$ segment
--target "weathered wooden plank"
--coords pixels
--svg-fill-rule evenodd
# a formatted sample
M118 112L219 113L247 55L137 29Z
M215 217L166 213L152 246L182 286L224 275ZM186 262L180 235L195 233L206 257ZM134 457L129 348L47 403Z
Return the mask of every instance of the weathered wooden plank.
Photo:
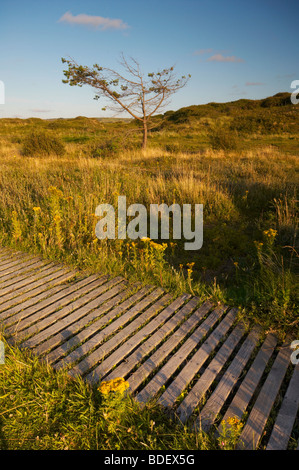
M2 250L2 249L1 247L0 256L0 260L2 263L2 260L13 256L11 252L8 250Z
M280 409L278 414L266 449L269 450L287 450L288 445L296 417L299 407L299 363L294 370L289 384Z
M8 260L0 266L0 276L4 276L10 273L14 273L15 270L21 267L31 267L29 266L36 262L41 261L40 258L33 257L23 258L23 257L19 259L12 259Z
M0 272L1 272L7 268L12 262L14 266L15 265L23 261L26 262L26 261L30 261L32 258L33 257L29 255L25 256L22 254L17 254L19 255L11 256L7 256L1 260L0 267Z
M163 294L163 289L159 288L156 289L145 298L132 307L122 316L117 319L117 320L94 336L72 352L61 361L53 366L55 369L72 363L82 358L82 357L102 343L106 337L111 335L112 332L117 330L121 324L123 316L127 324L128 319L132 320L141 312L145 309L153 302ZM114 335L113 340L113 344L109 343L104 349L97 349L86 357L77 365L72 368L69 373L74 376L83 374L93 367L108 350L109 352L109 347L112 348L118 344Z
M57 369L68 366L77 360L103 341L104 338L106 338L114 333L121 327L128 323L135 314L136 310L134 308L121 315L124 312L150 292L154 288L151 286L146 286L110 311L105 317L99 319L83 330L79 333L68 340L67 343L51 352L46 359L52 363L60 359L54 366ZM104 328L103 326L119 316L122 315L118 319L114 321ZM86 341L93 335L95 335L90 341ZM72 352L69 351L77 346L77 348ZM85 342L82 346L78 347L84 340ZM60 357L67 355L62 360ZM98 332L99 328L102 331ZM90 346L91 342L93 346Z
M0 314L0 321L4 323L7 318L7 324L11 324L10 316L20 311L29 305L32 305L36 303L36 299L40 294L44 294L47 296L51 288L58 288L60 289L64 286L60 286L60 284L73 279L76 273L70 272L66 272L66 274L62 274L59 272L57 276L49 276L50 279L46 280L42 285L40 285L32 290L18 295L17 297L0 304L0 310L3 310ZM14 318L16 318L12 316L12 323Z
M40 261L33 264L28 268L24 270L20 273L15 272L8 275L1 279L0 290L0 296L5 293L4 290L5 288L7 293L8 292L15 289L18 283L23 280L27 281L30 276L32 276L32 272L34 269L34 274L38 275L42 278L43 273L50 268L55 266L53 263L49 264Z
M226 425L229 418L235 417L241 420L254 393L258 385L271 356L272 355L277 344L277 339L273 334L269 334L266 338L251 366L228 408L218 428L220 434L222 430L222 424L225 420Z
M42 284L42 278L49 274L50 274L54 273L58 271L57 267L54 265L50 266L52 267L47 266L43 269L45 270L40 270L35 274L30 273L28 276L22 276L21 279L23 280L17 280L17 282L16 283L5 288L0 288L0 297L1 295L0 302L3 298L3 301L7 300L6 298L6 294L18 292L21 288L26 288L26 286L34 284L34 282L38 281Z
M0 267L4 264L8 262L13 260L13 257L9 254L3 255L5 254L1 254L0 259Z
M137 329L147 322L156 315L158 311L162 308L169 302L171 298L171 294L165 294L162 298L158 300L126 327L121 330L113 337L105 343L104 343L102 347L98 348L97 353L101 351L101 355L97 362L103 359L107 354L107 352L111 353L117 344L117 346L127 339L131 335L136 332ZM91 383L96 383L102 376L103 372L102 363L93 370L86 376L86 380ZM115 356L113 353L114 360L116 360ZM117 349L117 357L119 357ZM113 364L110 366L113 367Z
M47 276L38 279L34 282L25 286L15 290L7 294L1 298L0 310L2 311L13 306L26 299L34 295L35 293L35 288L46 285L44 284L50 281L54 280L67 273L66 269L57 271L54 267ZM1 314L1 318L4 318L5 314Z
M17 258L7 257L7 259L3 260L0 264L0 283L2 277L9 273L13 273L16 268L23 262L23 264L26 264L32 260L28 257L24 263L24 258ZM36 258L33 262L34 262L38 261L37 260Z
M128 297L133 290L130 288L123 292L100 308L83 319L88 322L92 321L95 317L94 315L100 316L107 311L110 311L102 317L92 323L81 331L84 325L80 321L68 328L67 332L74 336L69 339L66 337L65 332L62 332L63 338L68 340L45 356L45 361L51 364L56 362L64 356L69 354L70 350L77 346L82 342L86 340L100 329L113 320L114 318L122 313L152 290L152 286L147 286L129 297ZM115 306L119 301L125 299L120 305ZM115 330L115 325L111 328ZM80 331L78 335L76 331Z
M187 358L198 345L198 344L208 333L213 326L218 320L224 308L219 307L211 313L204 323L195 331L163 367L162 367L145 387L138 394L136 398L138 402L145 402L154 397L172 376L178 368ZM224 332L225 327L232 324L235 318L236 312L232 310L224 319L220 327ZM213 344L213 338L219 334L219 326L216 331L211 339ZM208 343L204 345L207 347Z
M35 296L28 299L22 304L20 304L20 308L29 304L29 308L24 308L17 314L12 317L8 317L3 323L7 321L7 324L15 323L15 319L17 318L17 324L6 330L8 337L17 333L19 341L33 332L21 331L28 328L34 323L41 320L57 310L70 303L82 295L94 289L109 279L109 276L104 276L100 278L96 276L90 276L61 289L61 285L58 292L53 296L48 297L49 289L41 293L47 295L45 300L33 305L30 304L37 298ZM14 314L18 305L4 312L8 316L12 310Z
M166 382L170 384L160 398L159 403L170 407L191 382L214 350L233 324L234 319L217 343L215 334L234 309L220 321L227 307L219 307L204 320L205 315L211 308L211 303L205 303L191 315L198 301L195 297L183 305L187 298L179 297L167 306L171 297L160 288L147 295L154 287L148 286L131 295L122 278L114 285L115 280L108 281L108 276L99 280L91 276L66 286L61 284L77 275L63 267L25 253L0 249L0 323L10 341L21 340L21 347L28 347L56 368L71 367L70 376L85 375L85 379L93 383L104 377L106 381L119 376L128 377L131 392L141 389L136 399L141 402L153 397ZM278 354L270 371L263 384L243 429L237 449L257 448L273 407L290 362L291 351L286 343ZM206 431L214 424L230 394L236 386L258 342L258 330L254 328L245 340L200 413L201 427ZM203 396L221 372L234 352L244 333L242 325L238 324L234 329L178 408L177 412L182 422L186 422ZM275 335L268 335L232 400L219 426L231 416L242 418L254 396L277 343ZM299 366L294 369L268 442L267 450L286 449L298 414L299 402ZM142 390L142 384L152 373L156 374ZM183 363L183 368L175 375Z
M178 408L176 412L182 423L185 423L190 417L194 410L198 405L224 366L238 344L244 335L244 329L242 325L238 324L221 347L214 358L189 392Z
M21 268L15 271L13 271L5 275L1 276L0 281L0 288L5 287L4 284L9 285L9 283L13 283L16 277L18 276L18 277L24 274L24 275L30 275L28 274L31 270L36 269L40 266L48 266L51 264L40 261L38 263L37 261L32 265L29 266L31 267L27 267Z
M36 261L32 261L27 264L23 268L17 269L20 265L10 267L0 273L0 291L10 284L15 284L18 280L17 278L26 273L28 277L30 272L34 272L34 269L38 269L39 267L48 265L49 267L50 262L46 263L41 261L34 260Z
M45 290L41 289L39 293L32 297L5 311L6 318L0 322L6 329L6 337L10 337L23 329L29 323L24 323L21 321L42 309L52 304L71 293L99 278L96 276L91 276L75 282L71 284L67 284L65 283L75 276L73 273L68 273L58 278L55 286L53 288L53 281L43 286ZM0 315L0 321L2 318L0 313ZM14 325L10 327L9 325Z
M186 300L191 295L185 294L176 299L169 305L160 312L157 316L138 331L106 359L97 367L97 377L103 377L110 371L112 367L116 365L120 362L134 349L166 321L170 318L177 309L181 307ZM130 326L136 331L139 327L141 323L138 318L138 324L134 321Z
M206 302L194 312L191 317L182 324L179 329L148 358L129 378L130 391L134 393L145 379L161 365L161 364L169 355L201 321L209 311L211 308L211 302ZM200 334L205 335L208 329L212 327L212 323L214 323L221 317L225 310L225 308L216 308L202 325L200 325L190 338L195 341L199 341Z
M243 449L252 450L257 448L270 413L289 365L291 352L289 345L285 343L279 352L269 373L265 382L262 387L257 399L240 436L237 447L239 449Z
M103 277L94 281L87 285L80 286L80 289L71 290L67 293L68 295L62 297L44 308L40 309L28 318L26 318L19 323L23 330L18 332L18 342L41 331L43 325L45 328L51 324L51 317L55 323L56 317L52 317L58 313L58 318L61 318L71 312L77 307L78 308L88 302L85 296L92 291L92 295L96 297L97 293L95 289L102 285L108 280L109 276L103 276Z
M106 292L100 295L94 300L86 304L82 307L76 310L71 314L58 321L53 325L45 329L34 338L34 342L39 345L34 347L33 352L38 355L41 355L49 351L58 345L63 341L63 336L62 331L65 330L65 335L68 334L67 330L75 323L83 317L85 318L89 312L100 307L105 302L114 297L121 291L125 289L126 284L122 282L113 287L112 285Z
M135 316L141 312L153 302L162 295L163 291L162 289L158 288L148 295L142 300L140 301L112 323L95 335L90 339L78 347L68 355L56 364L55 363L54 368L57 369L68 366L84 357L85 355L98 346L107 338L117 331L126 324L133 320ZM82 371L87 370L92 367L92 364L90 367L88 361L84 362L82 361L80 366ZM94 354L94 356L90 354L89 358L91 365L93 360L97 361L97 349ZM77 374L77 370L75 366L73 373L75 375Z
M203 408L195 424L197 428L207 432L214 423L229 394L233 389L241 373L245 367L252 353L258 342L261 332L261 328L255 327L250 332L243 344L214 391Z
M118 277L104 283L103 280L98 280L99 287L96 288L57 311L46 317L42 320L27 329L22 331L22 335L26 333L26 336L34 334L34 336L32 336L23 342L21 343L20 347L24 348L26 347L33 348L37 345L43 340L46 339L47 335L44 330L49 327L56 323L60 320L73 312L77 309L82 308L82 307L98 297L111 287L124 280L122 277Z
M185 305L172 317L140 346L131 354L104 379L109 380L119 377L126 377L136 365L138 363L144 359L154 349L171 334L174 330L196 307L199 301L198 297L194 297Z
M1 248L0 255L0 261L1 263L7 259L12 258L12 253L7 250L2 250Z
M171 407L175 401L192 380L198 372L222 339L231 327L235 319L235 315L227 315L217 328L213 331L197 352L192 357L162 395L158 401L161 405Z
M9 256L12 256L12 254L6 249L1 248L0 251L0 259L3 260L1 259L5 258Z

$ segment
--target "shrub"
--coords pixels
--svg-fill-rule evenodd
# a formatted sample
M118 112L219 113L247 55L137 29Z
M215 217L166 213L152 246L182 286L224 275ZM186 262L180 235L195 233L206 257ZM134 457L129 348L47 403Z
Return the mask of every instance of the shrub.
M235 150L239 148L239 142L237 134L228 130L224 128L220 127L215 129L211 131L209 135L208 135L211 146L214 150Z
M24 140L23 145L23 155L28 156L43 156L53 154L60 156L64 155L65 149L63 143L55 137L47 133L43 132L33 132L28 135Z
M285 126L281 119L279 115L264 114L262 113L256 114L250 113L252 114L240 115L233 118L230 128L235 131L249 134L252 133L270 134L271 133L283 132Z
M91 148L91 152L90 156L94 158L108 158L114 156L116 156L120 151L120 146L117 141L109 140L111 141L106 141L100 144L96 144Z
M180 150L180 146L178 142L171 142L173 143L169 143L165 145L165 150L168 152L174 153L178 153Z

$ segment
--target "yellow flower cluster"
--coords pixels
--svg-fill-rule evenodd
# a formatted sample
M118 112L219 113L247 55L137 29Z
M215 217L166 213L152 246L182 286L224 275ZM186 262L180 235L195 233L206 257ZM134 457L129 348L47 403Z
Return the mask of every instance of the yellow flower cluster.
M109 381L103 381L98 388L98 389L103 395L107 395L112 392L121 393L122 393L129 387L129 383L122 378L116 378Z
M227 423L231 426L233 426L237 427L241 425L241 424L240 420L236 417L230 417L227 419Z
M269 228L271 229L263 231L263 233L266 237L270 239L274 239L276 237L277 233L277 231L273 229Z
M189 263L187 263L188 268L187 270L188 274L192 274L193 270L193 267L195 263L193 262Z
M151 246L157 250L160 251L165 251L166 247L167 249L167 244L165 243L160 244L153 242L151 242Z
M264 244L262 242L254 241L255 247L256 245L257 250L261 250Z
M140 240L144 242L149 242L151 246L155 249L159 251L165 251L166 247L167 249L167 244L165 243L160 244L156 243L149 238L148 237L144 237Z
M63 192L56 187L54 186L50 186L49 188L48 186L48 191L53 194L57 195L59 197L63 197Z

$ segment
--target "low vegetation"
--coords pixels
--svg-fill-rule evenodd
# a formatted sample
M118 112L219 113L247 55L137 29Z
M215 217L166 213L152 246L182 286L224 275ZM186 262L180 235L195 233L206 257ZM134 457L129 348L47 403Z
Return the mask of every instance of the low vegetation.
M168 450L192 450L233 449L240 434L240 423L234 423L218 437L200 432L194 432L161 411L160 407L152 402L142 407L129 395L125 395L116 387L106 394L97 386L92 388L81 379L71 380L65 372L54 372L52 368L40 363L37 358L6 345L6 366L0 366L0 391L1 401L0 424L0 450L7 450Z
M157 285L176 294L187 291L203 300L210 299L240 307L240 314L253 323L258 322L266 330L275 331L281 340L288 334L298 339L299 327L298 309L297 180L299 146L298 135L299 128L298 107L291 105L288 94L282 93L263 100L240 100L236 102L193 106L155 117L148 141L148 150L142 151L139 146L141 126L133 120L105 120L84 118L48 120L32 119L1 119L0 124L0 241L2 245L33 253L92 272L103 272ZM116 406L108 404L97 390L90 389L81 381L73 382L40 366L31 357L21 358L17 350L10 350L12 360L1 370L1 395L7 397L0 419L2 423L2 446L10 448L130 448L166 449L213 448L219 444L207 436L190 434L178 428L152 404L141 412L129 397ZM95 236L95 207L101 203L109 203L116 207L119 194L127 196L127 205L140 202L148 208L151 203L204 204L204 243L200 251L185 251L180 240L98 240Z

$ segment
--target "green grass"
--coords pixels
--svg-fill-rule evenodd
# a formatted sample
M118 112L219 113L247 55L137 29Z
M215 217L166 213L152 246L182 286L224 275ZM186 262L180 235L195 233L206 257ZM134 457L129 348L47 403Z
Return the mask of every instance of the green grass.
M120 275L132 281L158 285L175 295L188 292L199 297L202 302L207 299L239 307L241 315L252 323L260 323L266 331L274 331L282 341L288 333L296 340L299 335L298 295L297 189L298 185L298 107L289 105L288 96L280 94L265 100L249 101L194 106L155 117L156 128L150 132L148 151L140 151L140 134L138 126L133 121L87 119L83 117L45 121L40 119L0 119L0 244L35 254L93 273ZM91 388L81 380L71 380L62 372L57 373L28 354L7 346L6 365L0 367L0 394L2 399L0 417L0 448L16 449L215 449L219 443L210 436L193 434L172 421L156 404L151 403L141 410L131 397L113 398L107 402L95 388ZM118 195L127 195L127 204L142 203L148 210L151 203L204 203L204 245L198 252L186 252L181 241L170 239L162 250L152 243L111 240L99 242L94 235L96 206L103 202L117 206ZM30 137L37 134L47 136L42 143L66 150L63 155L32 150L26 157L26 143L34 147L36 143ZM230 136L236 137L234 149L230 144ZM233 444L228 440L225 445L228 449Z
M141 407L131 396L111 393L107 396L100 393L97 386L91 387L81 379L70 379L65 372L54 372L52 368L39 362L37 358L28 353L6 345L5 365L0 365L0 397L1 401L0 422L0 450L7 450L157 450L210 450L219 448L217 439L208 434L192 432L162 411L160 407L153 402ZM232 439L228 438L225 445L232 445Z
M78 144L68 143L65 156L26 157L26 165L17 145L10 142L2 137L0 217L0 238L2 245L30 252L93 272L101 272L122 275L130 280L159 285L177 295L186 291L205 299L224 302L245 309L245 314L281 335L298 332L297 291L293 288L297 283L296 262L298 255L297 241L296 184L297 157L269 148L239 151L209 150L199 154L175 153L152 147L146 153L136 150L126 150L112 157L86 157L88 143L84 153L77 149ZM127 195L127 206L138 201L148 208L151 203L204 203L204 245L198 252L184 251L183 241L170 239L162 253L152 245L150 259L144 243L118 240L98 241L93 231L97 220L94 215L96 206L102 202L109 203L116 207L118 195ZM271 228L276 234L270 250L264 237L264 233ZM264 242L261 254L257 248L259 242Z

